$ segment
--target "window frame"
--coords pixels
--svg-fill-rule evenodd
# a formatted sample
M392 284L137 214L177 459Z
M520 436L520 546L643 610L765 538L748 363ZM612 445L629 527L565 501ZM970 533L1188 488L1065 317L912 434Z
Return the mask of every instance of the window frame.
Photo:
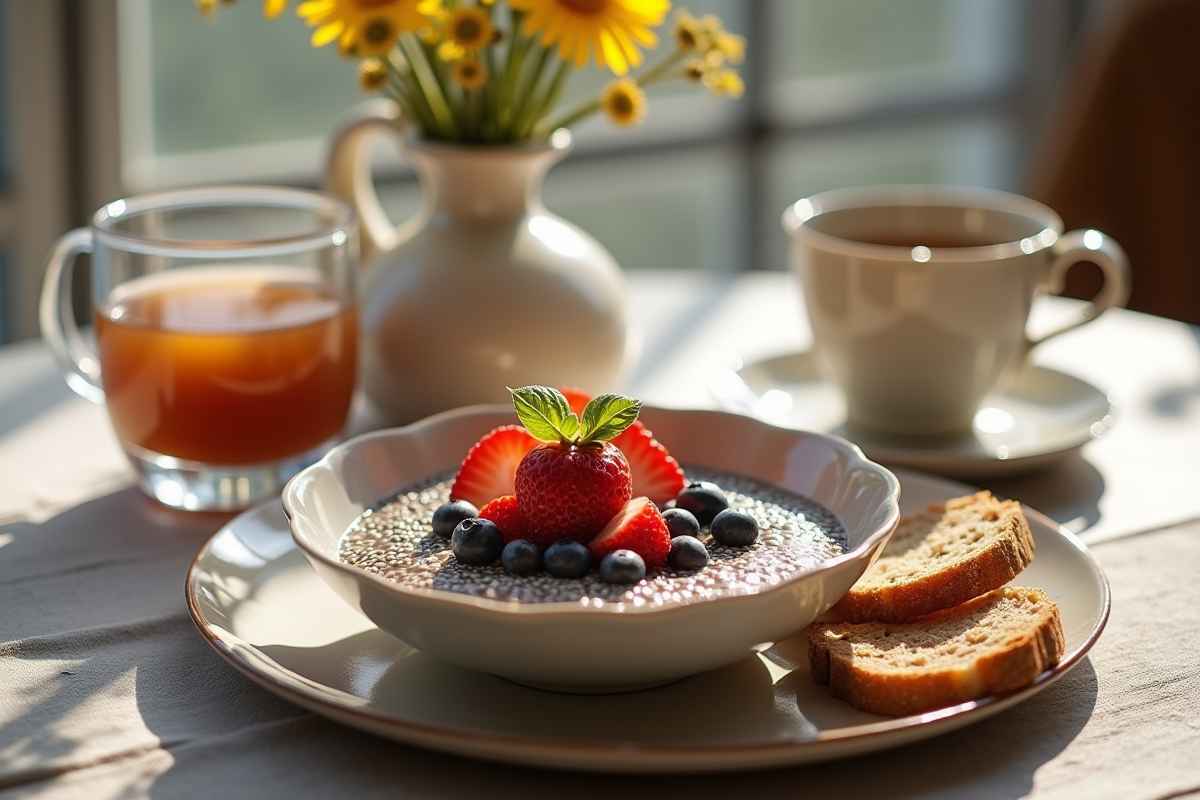
M11 256L1 299L0 341L37 336L36 311L43 260L52 241L71 227L84 224L92 209L119 196L160 186L217 181L264 181L316 186L325 141L307 140L212 152L205 157L173 156L147 168L128 103L137 78L131 71L141 57L120 12L147 0L2 0L14 31L6 72L15 78L10 96L15 173L11 186L0 187L0 244ZM975 92L916 95L840 109L783 113L780 100L796 108L795 96L821 87L762 87L764 48L750 47L746 66L748 96L737 104L715 105L698 96L655 97L655 112L642 129L618 133L594 119L577 128L575 160L607 159L707 141L727 141L742 152L745 166L745 267L763 267L756 219L776 211L762 207L768 143L774 137L878 124L959 110L1000 110L1017 122L1024 141L1033 141L1051 104L1054 81L1081 30L1090 26L1120 0L1022 0L1031 36L1027 68L1010 83ZM383 181L412 180L411 173L394 154L382 154L376 174ZM761 42L767 26L764 2L747 3L746 33ZM256 169L233 168L248 163Z

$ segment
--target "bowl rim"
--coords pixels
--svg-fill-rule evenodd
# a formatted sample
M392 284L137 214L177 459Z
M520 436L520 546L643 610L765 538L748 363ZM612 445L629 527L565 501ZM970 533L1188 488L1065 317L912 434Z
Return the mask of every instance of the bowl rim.
M503 404L480 404L443 411L406 425L365 432L340 443L288 481L282 492L282 503L293 540L305 556L358 581L362 581L402 600L420 605L450 605L474 612L513 618L532 618L574 616L593 618L694 613L694 609L720 602L725 606L736 601L750 603L778 593L802 580L808 580L870 555L893 533L899 521L900 482L890 470L866 457L861 448L846 439L831 434L781 427L749 416L721 410L699 409L679 409L649 405L642 406L656 413L698 414L730 419L790 436L803 436L823 441L847 455L847 469L866 468L876 470L888 488L883 501L891 506L885 519L855 547L777 583L761 586L750 592L669 603L636 605L628 602L606 602L599 606L574 600L537 603L524 603L473 596L441 589L408 587L368 571L326 556L297 532L294 517L299 511L293 506L296 487L324 469L336 475L331 463L343 454L369 442L406 436L422 429L491 414L514 414L511 406ZM793 491L773 481L755 478L788 491ZM339 543L345 531L337 534Z

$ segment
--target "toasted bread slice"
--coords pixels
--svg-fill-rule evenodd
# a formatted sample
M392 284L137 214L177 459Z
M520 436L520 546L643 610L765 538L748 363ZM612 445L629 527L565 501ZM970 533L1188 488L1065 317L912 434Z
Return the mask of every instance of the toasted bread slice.
M864 710L883 715L908 715L963 702L1025 686L1059 661L1066 647L1058 607L1042 589L1003 587L956 607L904 624L874 623L813 623L806 631L809 664L814 681L830 686L831 695Z
M1000 501L984 490L972 496L956 498L941 504L932 504L925 512L904 517L880 556L832 610L831 618L852 622L900 622L960 604L1006 584L1028 566L1033 559L1034 543L1032 533L1017 501Z

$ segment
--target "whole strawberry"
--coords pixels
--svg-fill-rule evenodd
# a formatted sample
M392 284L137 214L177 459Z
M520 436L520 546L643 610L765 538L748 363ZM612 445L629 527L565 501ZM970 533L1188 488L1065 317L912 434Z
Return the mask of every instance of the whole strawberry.
M608 441L632 424L640 408L640 402L614 394L601 395L588 403L581 417L571 411L567 399L555 389L539 386L511 390L518 416L532 436L543 442L528 452L517 467L515 486L517 502L527 538L543 547L561 539L572 539L587 544L631 499L632 485L629 465L622 452Z

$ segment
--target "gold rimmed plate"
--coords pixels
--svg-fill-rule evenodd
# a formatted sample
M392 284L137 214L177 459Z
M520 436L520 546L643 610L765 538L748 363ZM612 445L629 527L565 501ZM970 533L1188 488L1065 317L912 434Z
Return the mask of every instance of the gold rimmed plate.
M537 690L438 661L386 635L342 601L316 575L295 546L278 501L253 508L225 525L197 554L185 583L189 610L203 637L234 667L274 693L326 717L397 741L460 755L528 765L582 770L668 773L740 770L815 762L885 749L931 737L978 721L1032 697L1078 664L1100 635L1109 614L1109 587L1099 567L1080 541L1040 513L1026 508L1035 539L1035 562L1014 582L1044 588L1061 607L1067 650L1062 662L1024 689L916 716L891 719L861 712L830 696L808 676L802 634L735 664L652 690L603 696L562 694ZM902 511L910 513L932 502L967 493L971 487L916 472L897 471L902 487Z

